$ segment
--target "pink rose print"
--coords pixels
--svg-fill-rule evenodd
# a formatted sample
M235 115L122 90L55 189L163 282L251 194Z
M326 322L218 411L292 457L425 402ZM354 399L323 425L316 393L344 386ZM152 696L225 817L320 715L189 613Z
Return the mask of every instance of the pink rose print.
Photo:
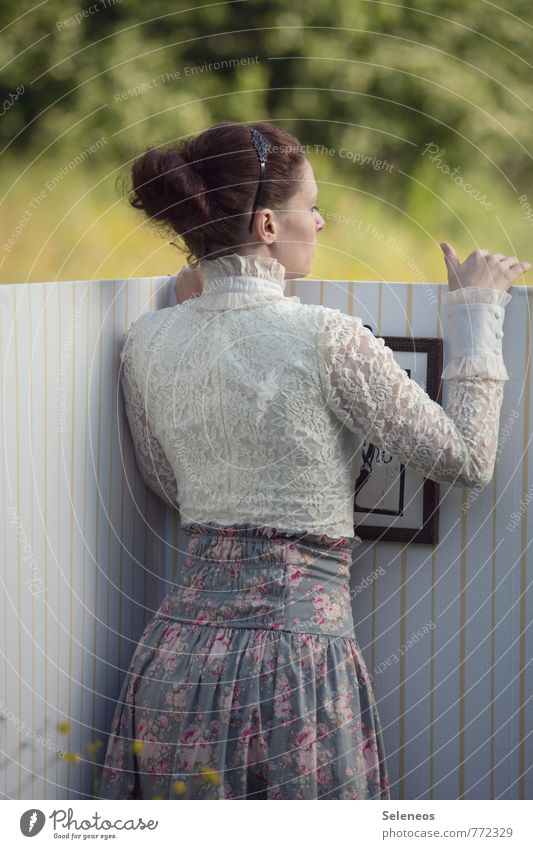
M316 738L313 732L309 728L305 728L296 735L295 744L298 748L297 755L298 767L301 773L308 773L315 770L317 765L316 760Z
M338 603L330 601L326 606L324 610L325 616L330 620L336 619L340 617L341 613L340 608Z
M187 703L187 688L184 687L176 692L167 691L165 698L165 704L175 711L185 710Z
M205 625L210 623L211 621L211 617L206 611L202 611L197 615L196 619L198 624L201 625Z
M288 574L289 584L294 586L298 584L304 576L304 571L300 565L296 564L288 563Z
M308 728L304 728L296 735L295 742L295 746L308 746L313 745L316 741L316 737L314 733Z
M240 735L240 741L243 745L245 747L248 745L250 736L252 733L252 726L249 721L242 729Z
M312 601L314 606L317 610L321 610L327 607L329 603L329 597L326 593L322 591L323 592L318 592L314 594Z
M200 591L190 588L182 591L182 599L186 602L190 602L194 601L198 599L200 595Z
M191 749L191 751L180 752L179 757L179 767L180 771L188 772L193 770L195 762L195 758L194 753Z
M146 735L148 732L147 723L143 720L142 720L138 723L137 728L137 739L144 739Z
M356 665L358 682L362 685L370 684L370 677L367 668L364 662L358 662Z
M225 634L217 634L212 644L211 649L209 655L209 660L213 659L218 660L222 656L226 654L230 642L230 638Z
M286 720L290 718L291 712L291 704L289 699L281 697L276 697L274 700L274 713L276 718L282 720Z
M365 777L367 776L368 766L365 758L363 754L359 752L355 759L355 765L356 775Z
M169 656L164 664L163 668L165 673L168 674L172 672L177 666L177 658L174 656Z
M322 706L325 712L331 717L336 711L336 703L334 699L328 696L323 702Z
M330 731L328 727L325 722L321 722L317 724L317 738L319 739L323 737L327 737L329 735Z
M250 721L243 728L240 735L240 741L245 749L248 753L247 763L251 764L261 760L265 757L267 749L266 741L262 738L260 734Z
M187 728L180 737L180 741L187 746L187 750L180 750L180 768L183 770L191 770L197 763L206 764L210 761L210 744L202 737L200 726L192 725Z
M344 723L349 724L355 717L353 712L351 699L349 694L343 694L339 701L339 712L342 718Z
M315 664L315 668L317 672L317 675L319 678L324 676L327 667L325 661L320 661Z
M158 723L161 730L161 731L166 732L169 730L170 724L168 719L165 715L161 715L158 719Z
M181 629L181 625L177 624L171 626L166 629L160 644L160 648L166 648L170 644L177 638L179 634Z
M195 759L196 763L206 765L210 762L211 756L211 748L209 743L202 738L201 738L196 741L194 745Z
M316 773L318 786L327 786L329 778L327 770L323 767L318 768Z
M191 745L195 743L199 738L201 733L201 728L197 725L191 725L186 729L184 730L180 738L181 742L187 745Z
M364 742L363 747L363 754L368 767L369 768L373 768L377 765L378 761L378 753L375 739L374 734Z

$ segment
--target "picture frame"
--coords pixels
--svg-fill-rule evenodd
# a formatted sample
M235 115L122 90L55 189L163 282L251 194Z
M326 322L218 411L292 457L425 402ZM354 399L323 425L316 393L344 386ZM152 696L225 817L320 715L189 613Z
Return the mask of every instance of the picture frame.
M409 468L398 459L365 440L354 460L358 473L356 479L354 497L354 533L364 541L394 542L436 545L439 540L439 511L440 487L438 483L422 476L417 472ZM442 403L443 340L439 338L421 337L379 336L394 353L396 359L411 378L421 385L430 397L438 403ZM363 325L372 331L371 325Z

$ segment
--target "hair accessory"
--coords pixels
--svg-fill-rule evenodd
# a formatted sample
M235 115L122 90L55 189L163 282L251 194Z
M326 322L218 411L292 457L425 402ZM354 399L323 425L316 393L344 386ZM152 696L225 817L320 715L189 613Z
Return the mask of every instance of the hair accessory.
M265 170L265 166L271 146L265 136L257 129L251 127L251 141L256 150L260 164L260 173L258 186L253 206L249 227L250 232L252 231L254 214L258 205L264 179Z

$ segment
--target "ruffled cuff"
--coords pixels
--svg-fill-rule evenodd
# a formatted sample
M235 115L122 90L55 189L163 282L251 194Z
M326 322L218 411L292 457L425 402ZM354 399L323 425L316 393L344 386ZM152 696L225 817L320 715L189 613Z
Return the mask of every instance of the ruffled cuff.
M461 303L481 303L498 305L505 308L513 297L510 293L494 289L481 287L464 287L453 291L448 290L444 295L444 302L446 306L451 306Z
M505 366L502 355L503 323L505 315L505 307L511 299L511 295L507 292L477 287L466 287L446 294L447 319L448 327L449 360L442 373L442 378L467 377L488 378L502 380L509 380L509 374Z

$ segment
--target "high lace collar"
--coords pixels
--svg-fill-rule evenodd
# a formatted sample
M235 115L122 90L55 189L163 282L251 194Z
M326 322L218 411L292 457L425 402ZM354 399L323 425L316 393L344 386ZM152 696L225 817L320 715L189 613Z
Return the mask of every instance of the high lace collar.
M200 259L199 266L205 281L201 296L188 300L187 304L195 309L214 310L256 306L267 303L283 301L293 301L300 302L300 298L284 296L286 268L274 258L234 253L213 259Z

